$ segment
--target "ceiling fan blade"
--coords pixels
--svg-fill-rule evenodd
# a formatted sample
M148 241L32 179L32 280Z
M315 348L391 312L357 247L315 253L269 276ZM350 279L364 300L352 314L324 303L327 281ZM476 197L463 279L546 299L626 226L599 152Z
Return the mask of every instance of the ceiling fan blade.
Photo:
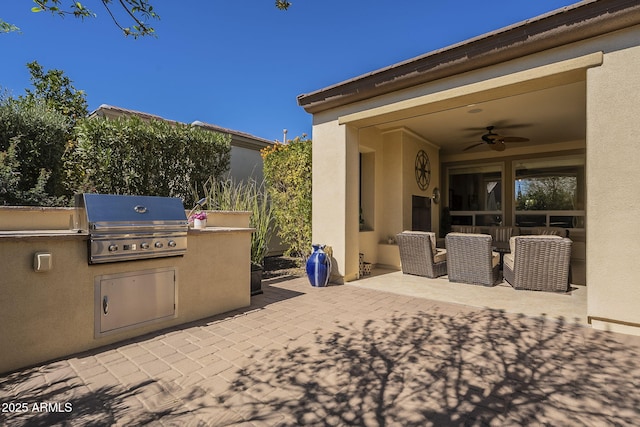
M508 124L508 121L501 121L493 124L495 129L518 129L530 127L534 124L531 123L522 123Z
M500 137L500 140L504 142L528 142L529 140L528 138L520 137L507 136L505 137Z
M479 143L466 147L468 148L463 149L463 151L466 151L473 148L478 146L486 144L483 142Z

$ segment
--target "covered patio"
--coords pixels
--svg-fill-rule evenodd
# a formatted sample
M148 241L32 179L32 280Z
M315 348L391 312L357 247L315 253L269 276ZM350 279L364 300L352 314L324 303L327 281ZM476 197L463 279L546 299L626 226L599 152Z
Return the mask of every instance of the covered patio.
M264 294L252 298L250 307L0 376L0 424L7 425L223 425L286 426L301 425L399 425L408 426L457 425L639 425L640 337L593 330L567 317L560 319L552 315L531 317L499 310L450 303L399 292L392 272L345 285L312 289L305 278L272 282L264 287ZM438 286L427 279L417 278L415 283L404 282L406 287ZM387 283L392 292L374 289Z
M517 227L525 234L533 227L560 227L567 230L571 241L571 284L587 288L587 319L593 327L640 335L640 320L637 309L640 297L634 265L640 252L640 237L634 231L638 216L638 136L640 132L637 69L640 65L640 6L634 1L599 0L578 3L297 97L300 105L313 115L313 242L332 246L336 269L334 279L338 284L360 279L359 258L364 253L364 261L383 268L400 269L400 257L393 237L405 230L433 231L443 240L451 224L488 227L499 226ZM533 187L545 180L549 182L572 182L563 201L530 197Z

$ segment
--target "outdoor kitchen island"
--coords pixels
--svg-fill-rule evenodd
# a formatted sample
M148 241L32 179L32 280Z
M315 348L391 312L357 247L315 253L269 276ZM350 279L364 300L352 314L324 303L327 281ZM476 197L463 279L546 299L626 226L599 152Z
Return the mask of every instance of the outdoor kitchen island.
M92 264L88 262L89 234L86 230L75 230L69 225L73 223L74 208L46 208L2 207L0 211L0 340L3 348L0 354L0 373L6 372L142 335L154 331L208 317L250 305L250 242L249 213L213 214L208 229L187 231L188 248L183 255ZM111 319L108 314L118 313L119 305L129 305L120 321L101 327L101 317ZM113 299L105 299L105 289L115 289Z

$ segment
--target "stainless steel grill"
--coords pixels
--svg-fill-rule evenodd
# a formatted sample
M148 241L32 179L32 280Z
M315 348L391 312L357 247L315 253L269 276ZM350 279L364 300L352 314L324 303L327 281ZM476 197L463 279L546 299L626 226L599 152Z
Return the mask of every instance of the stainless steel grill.
M188 223L184 207L180 199L167 197L94 194L87 193L75 195L75 217L76 225L79 229L89 231L89 264L184 255L187 249L187 237Z

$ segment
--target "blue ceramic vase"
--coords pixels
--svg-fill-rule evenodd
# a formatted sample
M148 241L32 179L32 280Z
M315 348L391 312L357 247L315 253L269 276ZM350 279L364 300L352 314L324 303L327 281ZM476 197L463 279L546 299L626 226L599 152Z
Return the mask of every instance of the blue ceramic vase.
M315 287L323 287L327 286L331 269L331 260L329 255L324 250L326 246L324 245L312 245L313 251L306 263L306 272L311 285Z

